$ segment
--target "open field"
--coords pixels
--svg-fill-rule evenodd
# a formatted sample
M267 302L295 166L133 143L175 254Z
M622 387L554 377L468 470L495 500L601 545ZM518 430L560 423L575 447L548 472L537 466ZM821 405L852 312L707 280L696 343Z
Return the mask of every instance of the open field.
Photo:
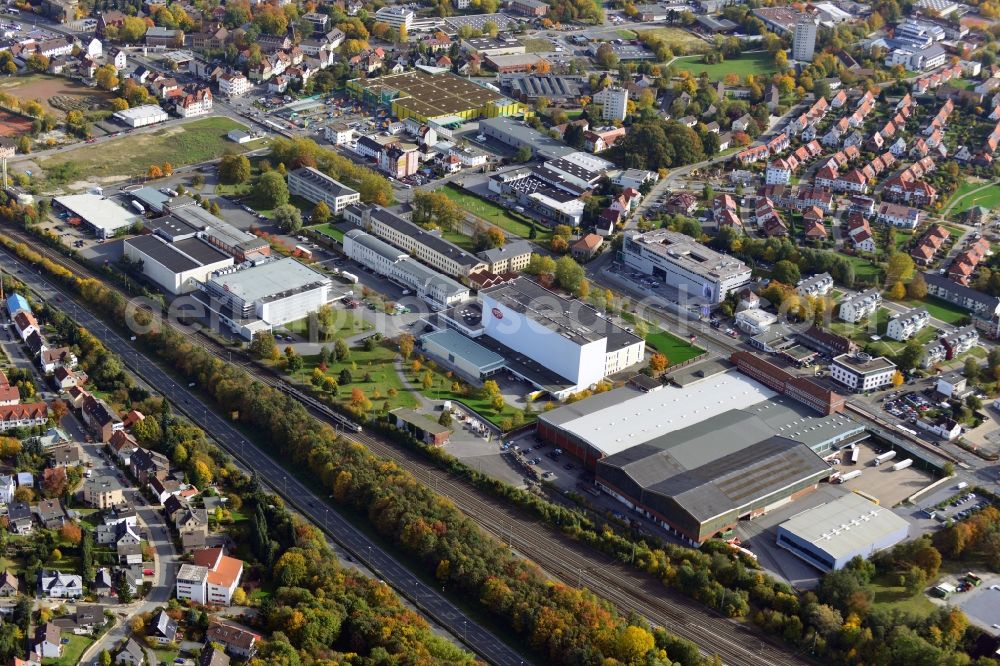
M29 133L32 127L32 123L25 118L0 110L0 137L17 137Z
M239 147L226 139L227 132L233 129L245 129L244 125L225 117L213 117L198 120L182 125L166 127L154 132L132 135L98 145L88 146L41 161L39 165L44 171L59 170L64 181L79 179L134 176L146 174L150 165L168 163L176 167L220 157L227 149L253 150L260 147L257 141Z
M961 308L948 302L933 296L927 296L921 300L908 300L904 302L909 306L925 308L932 317L949 324L953 324L958 321L969 316L968 312Z
M647 30L638 30L636 32L639 37L646 36L656 36L669 45L673 46L678 45L682 47L684 53L699 53L707 51L709 47L708 43L698 37L693 33L685 29L667 26L669 27L659 27Z
M38 74L29 76L4 78L0 83L0 92L5 92L15 96L21 101L38 100L48 112L53 112L59 115L63 112L75 109L86 111L102 109L111 97L110 93L94 88L88 87L76 81L61 77Z
M973 192L984 186L985 183L967 183L962 184L956 191L949 203L949 208L948 212L954 216L960 215L975 206L982 206L989 209L996 208L1000 203L1000 185L996 184L990 185L974 193Z
M646 338L647 344L666 356L671 365L676 365L702 354L704 350L673 334L659 328L653 328Z
M776 71L772 56L768 53L754 52L716 64L705 64L700 55L678 57L671 64L681 70L687 70L697 77L703 72L707 73L710 80L720 80L726 75L732 73L742 77L749 75L770 75Z
M528 53L535 53L552 51L554 47L550 41L546 39L532 38L524 39L525 48Z
M530 226L523 219L492 203L473 194L465 192L458 187L450 184L439 190L467 211L497 226L510 233L525 239L530 235ZM543 239L550 236L550 232L546 229L539 228L537 239Z
M873 607L885 610L896 610L914 614L918 616L927 616L936 608L923 592L911 595L895 581L892 574L886 574L875 578L867 587L872 593L872 601Z

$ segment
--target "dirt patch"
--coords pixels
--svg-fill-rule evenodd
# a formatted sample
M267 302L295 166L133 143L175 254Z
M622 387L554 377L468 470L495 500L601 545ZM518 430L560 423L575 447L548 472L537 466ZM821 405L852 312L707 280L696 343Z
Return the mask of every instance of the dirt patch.
M0 137L17 137L29 133L32 127L31 121L19 116L0 110Z
M64 78L36 75L25 77L11 77L0 82L0 90L11 94L23 101L37 99L48 112L65 112L71 110L90 111L104 108L111 95L104 91L86 86L78 82Z

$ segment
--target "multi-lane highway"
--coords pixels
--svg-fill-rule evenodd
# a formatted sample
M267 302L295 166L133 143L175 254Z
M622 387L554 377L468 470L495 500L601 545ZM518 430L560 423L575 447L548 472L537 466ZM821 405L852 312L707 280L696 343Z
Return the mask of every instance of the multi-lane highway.
M8 253L0 253L0 268L10 273L22 272L16 276L27 282L38 296L54 304L101 340L103 344L122 358L127 367L160 392L247 468L253 470L292 506L326 531L336 542L408 599L419 609L486 661L499 666L516 666L528 663L527 659L468 616L434 587L426 583L314 493L301 481L282 467L215 412L207 408L195 391L177 380L150 359L133 343L110 328L75 300L75 295L66 291Z
M501 541L510 541L515 551L539 564L550 575L572 585L584 585L611 602L625 614L634 612L697 644L705 654L718 654L730 666L781 666L805 663L803 656L737 622L732 621L665 587L660 581L566 537L554 529L437 468L412 453L379 438L359 433L350 435L379 455L395 460L422 481L455 502L458 507ZM521 660L506 647L494 652L488 645L503 645L481 627L475 629L482 634L473 639L473 622L466 623L460 612L433 589L426 586L344 520L334 524L338 517L325 503L203 405L197 395L168 376L156 364L82 308L72 304L71 316L82 311L80 322L89 327L127 360L129 366L154 375L152 382L218 440L222 446L260 472L280 493L321 526L329 519L328 529L352 552L384 573L384 578L458 636L464 636L467 628L467 644L481 654L489 652L488 661L507 664ZM221 360L240 363L253 378L288 391L288 385L245 359L230 358L231 349L223 349L206 337L191 334L189 339L215 353ZM36 250L76 273L99 277L48 248L38 247L33 238L13 228L7 233L35 246ZM336 425L336 419L309 402L304 403L316 417ZM369 546L374 546L368 557L363 557Z

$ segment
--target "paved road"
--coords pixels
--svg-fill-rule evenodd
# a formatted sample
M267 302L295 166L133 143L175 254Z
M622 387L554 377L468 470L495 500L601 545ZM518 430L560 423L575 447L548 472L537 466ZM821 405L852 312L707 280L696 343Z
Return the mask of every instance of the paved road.
M323 501L294 476L289 474L263 451L247 440L225 420L207 408L194 391L179 383L125 338L117 334L65 292L8 254L1 253L0 267L9 272L23 271L18 277L28 282L35 292L47 301L60 296L59 307L121 357L125 365L158 390L231 454L254 471L292 506L325 530L342 546L425 613L487 662L501 666L524 665L528 661L479 624L471 620L436 588L428 585L336 511L325 506Z

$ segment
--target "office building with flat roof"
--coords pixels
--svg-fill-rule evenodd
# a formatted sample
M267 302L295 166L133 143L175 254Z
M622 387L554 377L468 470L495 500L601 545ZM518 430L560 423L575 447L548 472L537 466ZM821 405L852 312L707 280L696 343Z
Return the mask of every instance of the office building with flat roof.
M213 272L233 265L233 258L200 239L192 237L170 243L153 234L148 234L125 240L123 247L124 256L133 262L142 264L142 273L170 294L176 295L196 290Z
M866 392L879 389L891 385L897 366L885 357L872 357L868 354L861 352L853 354L842 354L834 358L830 366L830 378L854 392Z
M238 263L250 259L261 259L270 255L270 244L264 239L243 231L198 206L185 206L175 209L171 208L171 215L181 222L198 230L199 236L228 254L232 255Z
M777 544L813 566L825 572L841 569L855 557L867 558L877 552L890 547L907 539L909 535L909 522L888 508L880 506L854 493L848 493L829 502L797 514L777 527Z
M399 248L414 258L447 275L462 279L486 269L486 262L445 239L438 233L427 230L377 205L355 204L344 209L345 220L349 221L377 237Z
M348 257L386 277L405 288L413 290L417 296L428 302L433 308L441 309L469 299L469 288L446 276L441 274L413 259L403 251L360 229L352 229L345 234L343 244L345 253Z
M254 317L267 323L271 326L278 326L303 318L331 301L332 279L291 258L273 259L254 265L242 266L214 272L207 280L204 289L211 297L230 309L237 316L243 318Z
M569 386L563 393L571 393L591 386L611 375L643 362L646 343L642 339L611 323L590 306L576 299L568 299L546 289L528 278L520 277L510 282L483 290L479 293L483 304L483 327L486 335L508 348L541 364L564 379Z
M291 195L301 196L312 203L325 202L333 214L340 214L349 204L360 202L360 194L327 175L312 167L302 167L288 173L287 178L289 191Z
M633 232L625 236L623 248L624 263L629 267L644 274L663 280L664 284L686 293L691 300L715 304L722 302L729 293L749 283L752 270L743 262L731 256L717 252L696 241L688 235L664 229L659 229L644 233Z

